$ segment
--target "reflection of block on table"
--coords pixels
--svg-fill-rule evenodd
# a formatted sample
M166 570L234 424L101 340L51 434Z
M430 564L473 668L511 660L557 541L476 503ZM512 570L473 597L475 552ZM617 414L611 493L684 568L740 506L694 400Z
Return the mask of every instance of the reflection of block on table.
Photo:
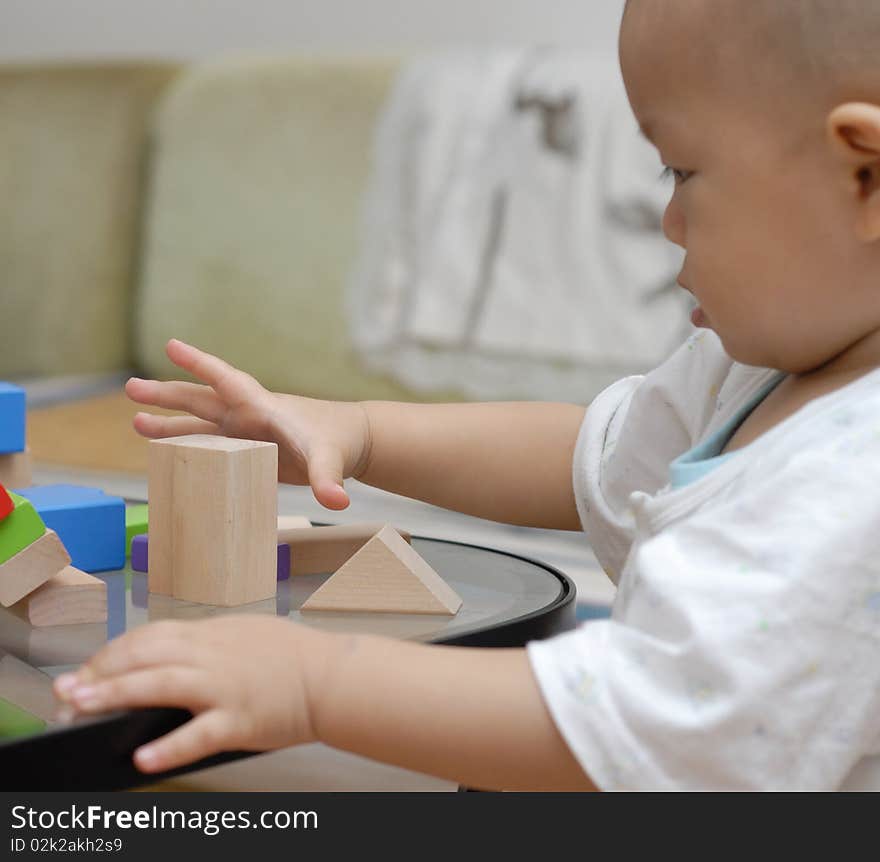
M110 571L125 566L125 505L122 498L107 495L101 489L67 484L55 484L24 489L21 493L31 501L47 526L56 531L70 554L73 566L87 572Z
M345 525L284 529L278 531L278 542L291 545L291 575L304 575L334 572L338 569L384 527L384 523L357 523ZM396 531L406 542L410 542L410 534L403 531Z
M106 583L69 565L37 589L26 596L9 609L34 626L50 626L107 622L107 598Z
M277 605L275 596L256 602L250 603L244 607L207 607L203 604L182 601L168 596L150 593L147 598L147 618L150 622L169 619L176 620L191 620L212 619L220 616L235 615L243 613L277 616Z
M0 648L12 653L36 667L76 665L88 660L107 642L108 628L106 623L97 623L35 627L8 609L0 608Z
M8 653L0 653L0 698L16 705L42 720L50 722L55 720L58 706L53 690L53 680L49 675L37 669Z
M0 522L0 564L4 563L23 550L29 545L41 537L46 532L46 526L33 506L30 501L10 491L10 496L14 505L14 511Z
M70 557L54 530L45 530L42 536L11 558L0 565L0 603L5 607L11 606L56 575L70 563Z
M292 515L278 515L277 520L278 530L301 528L310 528L312 525L310 520L306 516Z
M349 611L455 615L461 607L461 599L412 547L391 526L386 526L358 551L301 606L300 611Z
M31 456L29 451L6 454L0 454L0 482L8 489L21 489L29 487L32 482L32 475Z
M25 390L13 384L0 381L0 453L13 453L25 451L26 403Z
M149 441L149 591L193 602L234 607L275 596L277 563L277 444L204 435L193 435Z
M132 541L136 536L148 533L148 504L135 504L126 506L125 511L126 547L126 555L130 557Z

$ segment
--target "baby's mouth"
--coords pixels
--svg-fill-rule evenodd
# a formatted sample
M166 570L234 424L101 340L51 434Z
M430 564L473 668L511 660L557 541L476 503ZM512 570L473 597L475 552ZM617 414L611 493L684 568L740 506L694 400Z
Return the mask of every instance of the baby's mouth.
M690 319L692 324L696 327L705 328L710 328L709 321L702 308L698 305L692 310Z
M700 305L692 290L684 283L679 279L677 282L681 288L690 293L694 304L690 317L692 324L696 327L705 328L709 328L710 324L707 316Z

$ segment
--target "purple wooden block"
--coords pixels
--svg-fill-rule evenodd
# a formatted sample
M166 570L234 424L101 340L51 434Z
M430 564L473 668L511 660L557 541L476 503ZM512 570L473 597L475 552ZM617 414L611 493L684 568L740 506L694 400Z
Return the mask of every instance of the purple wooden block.
M277 581L290 579L291 562L290 546L285 543L277 545Z
M148 572L148 534L143 534L133 537L131 548L131 566L134 571L141 572Z

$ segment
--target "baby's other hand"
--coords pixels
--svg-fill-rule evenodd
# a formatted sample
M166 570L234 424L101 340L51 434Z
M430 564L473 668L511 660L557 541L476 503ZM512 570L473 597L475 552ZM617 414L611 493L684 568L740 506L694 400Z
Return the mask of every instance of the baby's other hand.
M180 381L161 381L132 378L126 384L126 394L136 403L187 412L185 416L166 416L139 412L134 419L134 427L143 437L156 438L196 434L214 434L238 438L276 442L279 448L279 480L290 484L310 485L318 502L330 509L339 510L349 506L349 498L343 486L344 477L361 475L369 458L370 432L366 410L358 403L326 401L271 392L251 376L217 357L172 338L165 349L169 358L179 367L199 379L202 384Z
M224 750L269 750L316 740L310 714L308 668L326 657L331 635L277 618L241 615L193 622L164 621L144 626L111 641L76 672L59 676L55 682L55 694L77 714L94 714L124 708L173 706L189 710L194 717L172 732L138 749L133 756L137 767L147 774L172 769Z

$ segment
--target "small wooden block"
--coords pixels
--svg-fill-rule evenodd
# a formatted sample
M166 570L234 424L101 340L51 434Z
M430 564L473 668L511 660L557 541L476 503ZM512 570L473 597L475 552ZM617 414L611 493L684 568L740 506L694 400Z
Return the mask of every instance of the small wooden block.
M229 607L265 600L275 595L277 587L277 444L207 435L194 435L149 441L149 592L192 602Z
M9 516L13 512L15 507L12 499L9 495L4 486L0 482L0 520L2 520Z
M23 489L32 485L32 467L30 451L7 454L0 454L0 482L8 489Z
M279 543L277 546L277 581L289 580L291 565L291 550L289 545L285 543Z
M278 531L278 542L289 544L291 548L291 576L335 572L384 527L383 523L359 523L346 525L286 529ZM396 531L407 542L411 541L411 535L404 531Z
M356 553L301 606L300 611L340 611L456 615L462 604L462 600L406 541L391 527L386 525Z
M131 567L133 571L144 573L148 573L148 534L142 534L134 537L131 544Z
M61 541L53 530L45 530L42 536L0 566L0 604L8 608L39 587L69 565L70 557Z
M43 536L46 531L46 526L30 501L12 492L10 496L14 505L14 511L0 522L0 564L5 563L38 539Z
M34 626L50 626L107 622L107 591L105 582L71 566L67 566L44 584L12 606L10 610Z
M277 519L278 530L298 528L310 528L312 525L309 519L305 516L293 515L279 515Z

